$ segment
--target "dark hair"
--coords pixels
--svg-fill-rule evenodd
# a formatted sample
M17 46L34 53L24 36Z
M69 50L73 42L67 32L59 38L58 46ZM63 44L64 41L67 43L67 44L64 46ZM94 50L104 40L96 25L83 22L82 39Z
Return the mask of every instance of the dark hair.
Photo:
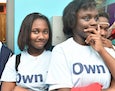
M63 30L64 34L71 36L73 36L73 31L71 31L75 28L77 19L76 15L79 10L81 9L85 9L86 10L90 8L96 8L96 4L95 0L74 0L68 4L65 8L63 12L63 18L62 16L63 24Z
M45 49L48 50L49 50L52 44L52 33L50 23L47 17L39 13L32 13L28 15L24 18L24 19L21 25L20 31L18 37L18 45L20 50L22 51L29 46L30 37L32 26L34 21L39 18L45 20L47 22L49 30L49 38L47 44L45 45Z
M109 14L106 12L100 12L99 15L99 17L104 17L108 19L109 22Z

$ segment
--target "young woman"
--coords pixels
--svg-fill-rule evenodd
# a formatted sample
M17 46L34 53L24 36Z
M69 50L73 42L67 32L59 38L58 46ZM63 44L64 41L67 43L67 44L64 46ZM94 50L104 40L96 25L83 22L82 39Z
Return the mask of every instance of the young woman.
M108 13L104 12L100 12L102 13L99 13L98 24L100 28L100 33L102 37L102 41L104 46L111 48L114 50L115 50L114 47L114 45L112 45L112 41L109 39L107 39L109 31L110 24L109 23L109 17Z
M76 88L76 90L74 91L105 91L103 90L109 91L111 90L110 86L111 80L111 74L114 80L115 78L115 59L112 57L115 57L115 52L113 49L105 48L104 47L102 42L100 33L99 33L97 21L98 21L98 12L96 8L96 5L95 0L74 0L68 4L65 8L63 14L63 32L70 37L65 41L63 43L59 44L53 48L50 65L47 78L46 83L50 84L49 90L68 91L72 90L72 88ZM93 90L92 88L90 89L91 86L93 85ZM100 89L95 89L98 88Z
M18 38L18 44L21 51L22 51L21 54L20 62L18 66L18 70L16 73L15 64L16 66L15 60L16 62L16 57L15 55L11 57L7 63L1 79L2 81L2 91L31 91L29 90L36 91L42 91L47 90L47 86L48 87L45 83L47 73L49 65L51 53L49 50L51 48L52 36L51 29L49 21L47 17L39 13L32 13L28 15L27 15L23 21L21 26Z

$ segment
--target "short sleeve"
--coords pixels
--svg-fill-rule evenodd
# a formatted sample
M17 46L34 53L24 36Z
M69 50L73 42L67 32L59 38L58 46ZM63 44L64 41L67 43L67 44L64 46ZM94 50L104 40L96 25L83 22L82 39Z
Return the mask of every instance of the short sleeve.
M50 84L50 88L49 89L51 90L59 88L68 87L66 88L71 88L72 87L72 83L71 72L68 66L68 61L67 63L66 56L65 57L64 52L62 48L58 46L54 47L54 48L52 52L51 61L49 68L48 74L46 82L48 84Z
M5 66L4 70L2 74L1 81L12 82L16 82L16 76L15 63L15 57L17 56L14 55L10 57Z

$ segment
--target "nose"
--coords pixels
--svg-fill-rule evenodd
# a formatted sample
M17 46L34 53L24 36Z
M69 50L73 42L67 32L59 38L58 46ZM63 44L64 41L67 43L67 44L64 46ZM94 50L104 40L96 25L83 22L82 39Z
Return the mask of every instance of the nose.
M102 37L106 37L107 36L107 32L103 29L102 30L101 28L100 33Z
M92 18L90 22L90 25L93 26L97 26L97 20L94 19L96 18Z
M44 35L41 31L38 35L39 39L44 39Z

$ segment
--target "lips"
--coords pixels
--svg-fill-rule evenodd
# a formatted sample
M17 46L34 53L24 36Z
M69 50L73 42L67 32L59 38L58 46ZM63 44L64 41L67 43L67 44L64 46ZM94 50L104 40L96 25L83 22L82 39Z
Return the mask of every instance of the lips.
M41 45L45 44L45 41L37 41L36 43Z

